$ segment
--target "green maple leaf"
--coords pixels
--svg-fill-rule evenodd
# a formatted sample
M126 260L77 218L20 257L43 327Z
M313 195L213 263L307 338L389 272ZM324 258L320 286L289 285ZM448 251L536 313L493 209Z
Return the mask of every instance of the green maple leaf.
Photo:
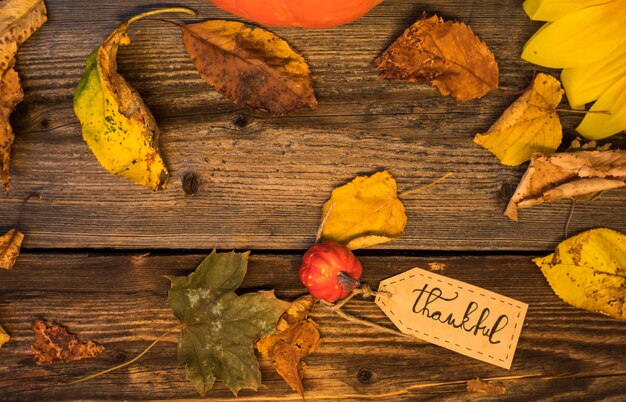
M168 302L174 313L183 324L178 344L178 361L186 363L186 376L201 395L205 395L213 386L216 379L223 381L236 396L241 389L257 390L261 382L261 375L253 347L258 340L274 332L279 318L285 309L285 304L276 298L272 292L248 293L238 297L234 292L241 284L246 273L249 252L243 253L218 253L213 251L198 267L194 272L185 277L169 277L171 284L168 298Z

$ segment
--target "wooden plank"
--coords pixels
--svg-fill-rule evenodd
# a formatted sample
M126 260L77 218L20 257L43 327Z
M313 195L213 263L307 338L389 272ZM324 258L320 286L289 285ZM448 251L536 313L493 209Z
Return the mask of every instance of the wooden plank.
M133 366L83 384L65 385L69 381L111 366L135 355L165 330L175 325L176 321L166 303L168 283L162 275L185 275L198 265L204 256L174 254L153 256L62 253L25 253L11 272L0 272L0 322L13 337L0 351L0 400L177 399L198 398L193 388L185 379L183 369L175 360L176 335L169 336ZM381 280L415 266L428 269L429 263L443 263L443 269L436 272L530 303L530 307L512 369L507 371L420 341L411 341L338 319L322 306L313 311L324 337L324 344L309 359L305 379L308 401L330 395L354 395L351 400L364 400L364 395L393 393L415 384L515 375L537 375L537 378L506 382L509 400L527 401L540 399L577 400L594 398L618 400L626 391L623 379L626 357L623 340L626 335L626 323L573 308L558 300L528 256L493 256L443 257L439 256L365 257L361 258L364 266L364 280L374 286ZM87 361L48 366L35 366L30 350L32 339L30 323L39 316L58 321L83 338L100 342L108 348L104 357ZM295 275L301 258L295 255L253 255L243 290L276 289L280 298L293 299L304 292ZM285 398L298 399L274 372L268 362L262 362L264 386L258 393L241 391L242 398ZM415 391L409 395L389 397L393 400L439 399L444 400L481 399L481 395L468 394L462 384ZM356 300L346 308L355 315L386 326L392 325L372 301ZM207 397L213 400L232 398L230 392L219 382ZM549 379L567 374L578 378Z
M410 224L403 238L382 248L434 250L547 250L561 240L570 205L567 201L522 212L519 225L509 221L501 214L524 169L503 167L489 153L471 142L474 133L486 130L516 95L490 95L483 100L457 104L429 86L379 80L369 62L425 10L466 22L492 47L500 64L502 87L517 92L529 83L534 67L518 59L521 46L539 25L529 21L516 0L469 2L446 0L427 5L419 1L387 0L364 19L344 27L322 30L274 29L304 54L311 66L320 108L277 119L234 106L204 84L183 51L179 34L168 24L145 22L132 31L133 45L120 51L119 69L140 92L162 126L161 147L172 174L168 189L156 195L122 178L111 176L99 165L81 138L79 124L73 114L71 99L88 54L123 19L149 7L144 0L112 0L96 7L89 1L48 0L50 21L21 48L17 64L27 96L12 117L16 133L12 194L0 204L0 229L8 229L15 219L20 202L28 193L41 192L45 199L30 201L25 219L26 248L173 248L204 249L212 247L271 249L304 249L311 244L320 219L320 208L332 189L358 175L388 168L398 179L400 189L411 189L451 172L455 175L437 187L405 199ZM571 225L572 233L600 225L626 231L626 193L614 190L595 203L579 203ZM204 0L184 2L209 18L229 18ZM190 171L199 177L199 193L191 198L183 193L181 178ZM580 117L562 116L569 136ZM625 144L623 134L615 142Z

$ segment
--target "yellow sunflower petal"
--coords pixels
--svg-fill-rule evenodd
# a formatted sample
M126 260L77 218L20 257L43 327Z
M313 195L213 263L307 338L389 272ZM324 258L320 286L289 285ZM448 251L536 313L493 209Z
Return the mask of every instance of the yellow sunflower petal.
M608 0L527 0L523 3L523 7L526 13L532 20L541 21L554 21L561 17L579 10L583 8L600 4L606 3Z
M626 42L625 42L609 56L594 63L562 70L561 80L569 102L572 107L577 107L593 101L597 99L610 87L616 82L626 75Z
M611 114L591 113L587 114L576 130L587 139L596 140L605 138L618 133L626 129L626 76L625 76L607 90L594 104L590 111L609 111Z
M569 68L595 62L609 55L626 40L626 0L615 0L605 4L581 9L552 22L546 24L536 32L526 44L523 49L522 58L532 63L551 68Z

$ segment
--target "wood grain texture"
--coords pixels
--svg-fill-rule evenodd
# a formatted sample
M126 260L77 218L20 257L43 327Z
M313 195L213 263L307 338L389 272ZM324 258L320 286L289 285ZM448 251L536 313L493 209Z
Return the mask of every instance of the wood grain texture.
M13 337L0 351L0 400L192 399L199 397L184 377L184 369L175 361L176 335L171 335L133 366L83 384L69 385L65 383L131 358L165 330L175 325L177 321L166 304L168 282L163 275L186 275L203 259L204 255L111 255L80 253L28 253L22 256L12 272L0 271L0 323ZM317 306L313 313L320 326L325 341L309 360L304 382L309 400L329 395L355 394L350 400L363 400L363 395L392 393L414 384L499 376L537 374L540 378L505 382L508 393L500 399L523 401L542 399L561 400L618 399L625 394L626 351L623 347L626 323L573 308L558 300L529 256L453 257L371 257L363 256L364 280L374 286L381 280L415 266L428 269L429 263L443 263L444 269L437 272L531 304L511 370L507 371L420 341L411 341L338 319L324 307ZM101 358L60 365L36 366L29 349L33 338L29 323L40 317L58 321L85 340L90 339L106 345L105 355ZM296 274L300 256L253 255L241 290L276 289L279 297L291 300L304 292ZM262 362L264 387L257 392L243 391L240 395L243 399L298 398L273 371L269 362ZM485 397L465 392L464 384L426 389L403 396L393 396L389 400L477 400ZM372 301L356 300L347 305L347 311L385 326L392 326ZM211 400L228 399L233 395L219 382L207 397ZM580 378L548 379L548 377L574 375ZM610 376L622 372L621 378Z
M142 95L161 126L161 148L172 175L167 190L155 194L120 177L111 176L100 166L81 138L80 126L72 111L72 93L82 73L86 57L120 21L151 7L149 1L113 0L96 6L88 0L48 0L49 22L20 49L17 65L27 97L12 117L17 137L14 148L13 193L0 203L0 229L7 230L16 218L19 202L29 193L42 192L44 200L30 200L24 222L26 248L113 248L136 249L167 248L206 249L211 247L267 249L304 249L311 244L320 219L321 206L333 188L361 175L388 168L396 177L401 191L423 185L451 171L454 176L436 187L405 199L409 221L405 236L380 248L426 250L547 250L561 240L570 205L567 201L523 211L518 225L501 214L524 169L501 166L495 157L471 142L475 132L484 132L517 96L492 94L481 100L458 104L430 86L380 80L369 62L425 11L468 23L494 52L501 68L501 88L518 92L530 82L535 67L518 59L522 44L539 27L525 16L518 0L468 2L453 0L430 2L387 0L365 18L343 27L323 30L273 29L303 54L311 66L320 108L280 118L236 107L203 83L183 49L179 32L168 24L146 21L132 29L133 45L120 51L119 69ZM570 232L601 226L626 231L626 191L608 192L600 201L577 204ZM204 18L231 18L204 0L190 0L182 3L198 10ZM193 197L184 194L181 179L186 173L196 173L199 192ZM562 115L568 136L580 117ZM612 140L622 147L626 142L623 134Z

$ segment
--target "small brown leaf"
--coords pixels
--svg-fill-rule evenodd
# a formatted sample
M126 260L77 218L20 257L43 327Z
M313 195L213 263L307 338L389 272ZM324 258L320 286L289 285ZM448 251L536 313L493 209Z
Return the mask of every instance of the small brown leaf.
M476 379L467 381L466 387L469 392L484 393L492 396L499 395L503 395L507 393L507 389L502 382L494 382L490 381L488 382L478 378Z
M372 62L380 72L383 79L400 79L416 82L425 80L438 87L443 95L451 95L456 101L464 101L479 98L498 87L498 67L493 54L488 48L473 32L470 27L460 22L444 21L436 15L429 18L423 18L410 27L381 55Z
M506 209L505 215L514 221L518 221L518 209L531 207L542 203L582 196L607 190L626 186L626 151L605 151L586 151L555 153L549 156L539 153L534 154L528 167Z
M37 365L51 364L58 362L68 362L97 356L103 352L104 347L91 341L86 343L80 342L76 336L67 332L64 327L56 323L52 323L42 320L37 320L32 323L32 328L35 333L35 340L32 346L32 350L35 356Z
M302 375L304 367L303 358L314 352L321 342L317 324L311 319L307 318L317 299L310 296L305 296L296 300L282 316L277 325L277 332L262 339L257 343L257 348L263 357L272 359L276 370L291 387L302 395L304 391L302 383Z
M309 68L304 58L292 49L286 41L262 28L233 21L211 20L182 27L184 44L194 64L206 82L228 97L236 104L265 110L274 115L283 115L304 107L316 107L317 103L312 87Z
M24 236L18 229L12 229L0 238L0 269L12 269L19 255Z

